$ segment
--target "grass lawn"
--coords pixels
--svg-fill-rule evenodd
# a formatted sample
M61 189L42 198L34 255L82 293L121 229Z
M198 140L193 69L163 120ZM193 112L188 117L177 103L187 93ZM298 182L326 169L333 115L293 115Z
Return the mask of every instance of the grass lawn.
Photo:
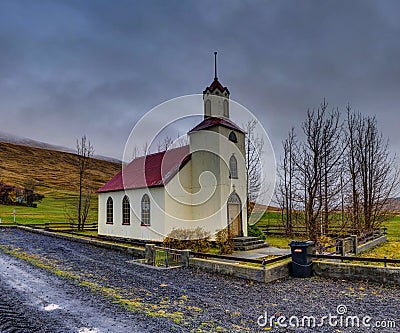
M383 224L387 227L387 237L388 241L386 243L382 244L364 252L359 256L366 257L372 257L383 258L385 255L387 258L400 259L400 216L395 216L388 221Z
M4 205L0 205L0 218L2 219L2 223L13 223L13 211L16 210L16 222L23 224L39 224L59 222L67 222L66 211L71 209L71 204L73 201L75 196L74 192L68 192L54 191L46 193L38 191L46 196L42 201L37 203L37 208L18 206ZM93 196L90 212L87 223L93 223L97 222L97 196Z
M383 258L383 257L400 259L400 216L395 216L388 221L384 223L387 228L388 241L381 245L375 247L361 254L361 256L366 257L376 257ZM297 240L307 240L297 237L287 237L279 236L267 235L266 240L270 245L275 247L282 248L289 248L288 243L295 238ZM280 212L266 212L257 223L257 226L269 226L271 227L280 225Z
M257 220L259 221L255 224L260 227L267 226L272 227L281 225L281 214L278 212L268 211L263 214L263 216Z
M274 212L268 211L263 214L263 215L258 221L256 224L259 227L264 227L266 226L271 227L280 226L281 224L281 214L278 212ZM285 248L289 248L288 243L294 238L288 237L270 235L266 235L266 242L268 242L272 247Z

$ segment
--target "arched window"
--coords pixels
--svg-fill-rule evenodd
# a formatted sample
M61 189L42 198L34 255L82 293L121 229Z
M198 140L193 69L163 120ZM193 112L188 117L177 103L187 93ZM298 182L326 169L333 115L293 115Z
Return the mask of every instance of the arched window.
M211 114L211 102L208 98L208 100L206 100L205 105L205 115L210 116Z
M237 169L237 161L234 155L232 155L229 162L230 174L230 178L238 178Z
M241 205L241 201L239 197L235 191L234 193L232 193L229 197L227 202L229 203L227 204L236 204Z
M230 132L229 136L229 140L233 142L237 143L237 138L236 134L232 131L233 132Z
M108 197L106 205L106 223L109 224L113 224L113 199L110 197Z
M141 224L144 225L150 225L150 200L148 195L146 194L144 194L142 198L141 205Z
M229 104L227 99L224 99L223 106L224 111L224 115L225 117L229 117Z
M128 196L125 195L123 199L122 206L122 224L125 225L129 225L130 223L130 202Z

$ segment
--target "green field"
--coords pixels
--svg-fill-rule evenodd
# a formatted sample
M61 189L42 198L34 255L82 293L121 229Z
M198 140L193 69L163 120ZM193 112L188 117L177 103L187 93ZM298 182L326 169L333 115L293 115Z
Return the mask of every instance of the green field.
M281 226L281 214L280 212L270 211L266 211L259 220L256 224L259 227L274 227ZM270 245L271 246L281 248L289 248L288 243L294 239L290 237L286 237L267 235L266 240ZM301 238L297 237L296 239L302 240Z
M26 181L32 181L36 184L35 191L46 196L43 200L37 203L37 208L17 206L0 205L0 217L3 223L13 223L13 210L16 209L16 222L24 224L35 224L67 222L66 211L73 209L71 204L78 191L79 175L77 167L77 158L76 154L0 142L0 180L6 184L23 187ZM88 172L94 192L114 176L121 168L121 164L92 158ZM94 193L90 212L87 223L97 222L97 194Z
M360 256L369 257L375 257L382 258L385 256L388 258L400 258L400 216L395 216L388 221L383 224L383 226L387 227L387 231L388 241L384 244L380 245L365 252ZM266 212L262 217L257 224L257 226L268 226L272 227L281 225L281 216L279 212ZM289 248L288 243L294 238L290 237L283 237L267 235L266 241L272 246L283 248ZM298 237L295 239L304 240Z
M66 212L72 212L72 203L76 197L75 192L55 192L47 194L41 202L38 202L37 208L20 206L0 205L0 217L3 223L13 223L14 219L13 215L13 211L16 210L16 222L20 224L36 224L68 222ZM97 222L97 195L94 195L91 203L91 207L87 222L89 223L93 223Z
M381 245L375 247L367 251L362 253L361 256L366 257L373 257L382 258L385 256L388 258L400 259L400 216L395 216L388 221L383 224L387 227L387 237L388 241Z

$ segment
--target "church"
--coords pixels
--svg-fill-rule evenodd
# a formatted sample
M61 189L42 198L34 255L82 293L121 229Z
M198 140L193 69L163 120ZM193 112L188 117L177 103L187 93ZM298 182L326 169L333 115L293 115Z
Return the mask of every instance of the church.
M98 235L127 238L145 241L162 241L174 228L191 229L199 227L211 234L212 238L218 230L228 228L236 236L247 236L247 188L245 154L245 132L229 118L229 90L218 81L215 64L215 76L213 81L203 92L203 107L204 119L196 126L188 131L189 144L176 148L170 148L165 151L135 158L116 175L98 190Z

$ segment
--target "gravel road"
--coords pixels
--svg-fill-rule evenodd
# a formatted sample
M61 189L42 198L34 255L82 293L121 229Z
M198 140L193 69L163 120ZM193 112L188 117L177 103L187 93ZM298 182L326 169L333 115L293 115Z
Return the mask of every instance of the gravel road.
M151 268L137 264L132 257L121 253L75 242L27 232L21 229L0 229L0 332L79 332L86 333L109 332L261 332L400 332L400 288L358 282L336 281L321 278L301 279L290 279L264 284L184 268L164 270ZM324 319L324 326L308 328L307 321L303 321L305 328L279 327L278 323L289 324L289 318L302 320L303 316L314 317L319 325ZM348 316L360 318L360 327L345 327L344 322ZM398 328L376 328L363 326L362 319L369 318L365 324L387 326L395 324ZM328 323L329 313L343 320L343 324L334 320ZM275 316L270 323L264 325L266 316L269 322L271 316ZM278 316L286 317L285 321Z

